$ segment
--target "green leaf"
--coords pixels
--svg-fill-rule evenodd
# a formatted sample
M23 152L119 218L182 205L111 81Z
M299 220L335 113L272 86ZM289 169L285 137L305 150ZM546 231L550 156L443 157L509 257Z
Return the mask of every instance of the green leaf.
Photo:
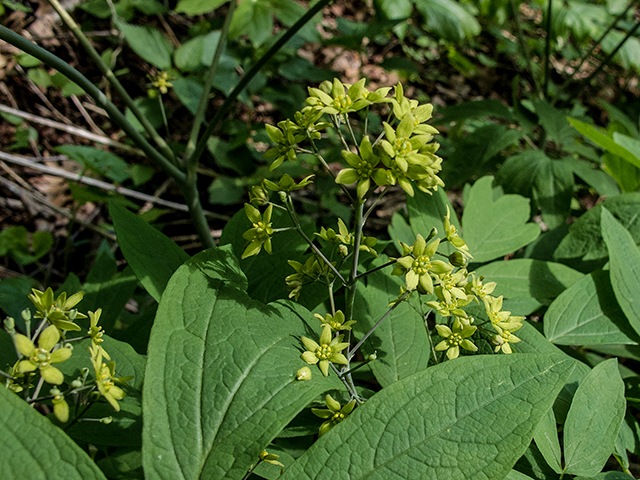
M207 66L211 65L221 34L221 31L213 31L205 35L198 36L186 42L176 49L174 53L174 60L176 67L183 71L192 71L204 65Z
M136 275L147 291L156 301L160 301L164 289L171 276L182 263L189 258L188 254L166 236L115 202L109 201L109 212L113 221L119 245L126 259Z
M241 203L244 192L243 184L243 180L236 177L227 177L226 176L216 178L210 185L208 189L210 203L220 205L231 205Z
M558 474L562 473L561 460L561 449L559 441L558 432L555 415L552 408L548 410L547 415L543 416L542 420L538 426L534 436L534 440L538 448L549 465Z
M374 5L377 13L381 13L384 19L402 19L410 17L413 9L413 4L411 0L374 0Z
M305 263L307 256L308 244L296 231L292 230L275 234L272 239L272 256L263 251L259 254L242 260L240 264L248 280L248 287L247 291L252 298L266 303L288 297L288 292L285 281L285 276L295 273L293 269L286 261L293 260ZM247 218L244 210L240 210L232 218L225 227L220 238L220 246L230 244L236 257L240 258L247 243L242 237L243 233L251 228L251 224ZM323 301L328 294L325 286L318 284L303 287L300 299L301 304L307 305L307 301L311 301L314 306ZM273 226L279 228L291 226L289 215L279 209L274 209L272 216ZM308 236L313 235L314 225L307 219L301 218L304 230Z
M444 232L444 218L447 213L447 207L449 207L450 217L451 222L460 232L460 225L455 211L448 198L444 189L439 189L431 195L420 191L416 191L414 197L407 197L406 203L409 215L409 223L414 236L404 243L413 244L415 237L419 234L426 238L434 227L436 228L439 233ZM456 249L449 244L444 242L439 249L442 253L450 254Z
M174 91L184 106L194 115L197 111L198 106L202 95L203 89L202 85L191 77L185 78L184 77L175 80L172 82Z
M600 195L610 197L620 194L620 189L614 178L603 170L599 165L595 165L590 162L571 157L566 157L562 160L573 170L573 173L579 177L591 187L595 189Z
M475 17L468 12L473 10L472 6L466 3L464 7L459 3L449 0L414 0L417 9L425 18L426 28L442 38L455 42L459 42L479 34L481 30L481 28Z
M376 351L378 359L368 364L376 377L383 387L422 370L428 366L430 354L430 344L424 322L420 314L406 302L403 302L385 319L362 347L365 358ZM359 338L370 330L374 325L389 309L388 304L398 297L402 283L398 277L391 277L387 268L366 276L367 284L365 288L358 288L355 305L357 323L353 328L360 333ZM383 263L388 259L384 256L370 267Z
M142 467L142 454L140 449L124 448L119 448L113 452L110 451L107 457L101 459L96 462L99 467L108 478L127 480L144 480L144 475Z
M540 233L540 227L533 223L526 223L529 218L529 200L516 195L505 195L500 197L494 202L492 189L493 177L487 176L476 181L469 194L469 198L463 213L462 223L463 235L476 262L486 262L513 252L535 240Z
M601 224L603 237L609 251L611 283L616 298L625 315L636 332L640 333L640 297L638 293L640 289L640 252L632 236L613 216L606 208L602 208Z
M41 87L45 88L49 87L52 83L51 78L48 72L42 68L32 68L28 70L28 77L37 85Z
M595 127L586 123L581 122L568 116L567 119L572 126L580 133L588 138L596 144L609 152L622 158L636 167L640 168L640 159L624 147L615 142L614 139L603 133Z
M443 116L432 123L445 126L451 122L458 122L467 119L489 117L494 117L506 120L510 120L513 116L509 108L501 102L497 100L480 100L476 101L466 102L460 104L447 107L438 112Z
M243 34L247 35L256 49L271 37L273 28L273 18L270 3L264 0L241 1L233 15L229 30L229 39L236 39Z
M629 324L616 300L609 278L609 272L598 270L581 278L569 288L559 295L546 312L543 324L546 338L557 344L566 345L624 344L637 345L640 339Z
M94 479L107 480L103 474L84 451L60 429L10 390L4 388L0 388L0 448L0 478L11 479L40 479L90 480Z
M631 234L635 243L640 243L640 217L637 213L640 209L640 193L628 193L605 200L602 204L597 205L583 214L570 226L568 234L560 243L554 254L554 258L561 259L581 258L585 261L606 259L608 255L607 248L604 242L601 231L601 210L604 205Z
M210 12L228 2L230 0L180 0L175 9L175 13L184 13L187 15L198 15Z
M559 295L582 278L585 275L562 264L531 259L514 259L506 261L496 261L480 267L476 271L476 275L486 277L487 281L494 281L498 283L492 295L496 296L501 295L508 299L513 298L524 298L531 297L537 300L541 305L548 305Z
M160 128L163 124L162 113L159 104L158 99L144 98L143 97L134 99L134 104L149 121L154 128ZM144 128L132 111L127 107L125 114L126 118L138 132L145 132Z
M606 153L602 156L602 160L606 172L612 176L624 192L632 192L638 190L640 187L640 168L639 168L616 155L610 153Z
M575 477L574 480L632 480L635 478L623 472L615 471L609 471L607 472L602 472L594 476L590 477L585 477L581 476L579 477Z
M613 451L615 442L623 420L626 407L624 396L624 385L620 376L616 359L610 359L595 366L576 390L573 401L564 426L564 442L565 472L574 475L594 476L600 472Z
M173 48L167 38L156 29L148 26L141 26L131 25L119 20L114 20L114 23L123 34L130 47L144 60L162 70L168 70L171 66L171 56L173 52Z
M358 408L345 420L325 434L290 467L285 470L282 480L300 480L326 478L336 478L336 472L342 472L339 478L362 479L380 479L437 478L441 480L480 478L496 479L504 478L529 444L539 421L550 407L576 362L564 356L518 354L514 355L476 356L463 357L429 368L386 387Z
M567 121L566 112L556 108L544 100L540 100L534 104L540 123L547 135L547 139L557 144L565 144L571 142L577 135L575 131Z
M553 160L547 157L536 174L534 192L535 198L541 210L543 219L550 230L565 224L569 213L572 199L574 183L573 173L570 166L562 160Z
M154 168L148 165L134 164L129 169L130 176L136 187L146 184L153 176L155 172Z
M504 479L505 480L534 480L533 478L520 472L516 470L511 470Z
M618 132L613 131L613 139L615 143L621 146L630 152L631 154L640 159L640 141L636 139ZM640 167L637 163L636 166Z
M108 152L90 147L78 145L64 145L56 147L56 150L81 164L88 169L105 176L115 182L121 183L130 178L128 170L128 164L118 156Z
M239 270L238 262L228 248L206 250L181 266L170 280L160 305L150 339L143 397L143 462L146 478L184 479L233 478L242 479L259 454L288 422L319 394L340 384L334 377L326 378L314 367L311 381L295 381L296 371L305 364L300 358L301 345L295 334L313 335L314 329L305 320L312 318L310 312L290 302L265 305L252 300L237 286L247 285Z

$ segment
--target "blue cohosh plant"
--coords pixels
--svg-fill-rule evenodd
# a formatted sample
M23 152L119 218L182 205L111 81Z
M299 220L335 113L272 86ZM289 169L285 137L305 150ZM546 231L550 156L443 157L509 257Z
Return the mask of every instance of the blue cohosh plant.
M267 180L252 189L250 200L253 204L245 204L245 212L253 227L242 235L247 242L242 259L258 254L263 246L267 253L272 253L272 238L279 230L296 229L308 243L310 252L305 262L288 261L295 272L285 278L290 297L297 301L304 286L317 281L327 285L331 313L314 315L321 321L322 333L317 337L300 336L305 349L300 358L309 365L317 365L325 378L332 370L345 385L350 398L345 408L327 394L327 410L312 410L326 420L320 428L321 436L366 400L357 391L351 372L365 363L352 368L358 350L389 313L413 296L417 296L424 315L435 364L445 359L437 352L444 352L451 361L459 356L462 348L470 353L479 351L473 340L482 333L495 347L495 352L512 353L519 339L512 333L521 327L525 317L517 317L502 309L502 297L492 297L495 282L484 283L484 278L466 270L472 253L450 220L450 212L443 218L445 229L440 238L436 229L417 236L412 246L400 241L401 255L369 271L362 272L360 255L365 253L377 257L377 239L363 235L366 221L389 188L397 184L411 197L416 189L430 193L445 185L438 176L442 160L436 153L440 145L432 140L438 131L427 123L431 118L433 107L405 97L402 84L369 92L363 79L350 86L335 78L309 90L306 106L291 119L266 126L267 133L276 146L266 152L265 158L272 160L271 171L286 161L297 161L299 153L314 154L341 187L355 213L355 220L351 230L342 219L338 219L337 229L322 227L313 240L306 235L300 225L291 193L312 183L312 176L297 183L286 173L278 183ZM369 274L388 267L389 274L404 277L404 286L386 314L356 344L351 326L357 323L359 314L353 306L358 283ZM343 147L341 157L347 165L335 175L317 144L326 129L335 129ZM271 221L274 207L287 211L294 227L275 229ZM380 132L368 132L368 117L370 108L377 108L386 119ZM464 308L473 303L484 306L491 322L477 322ZM334 296L339 288L344 288L345 306L338 308ZM309 380L313 372L303 366L296 375L297 380ZM447 243L453 246L453 254L442 253L440 247ZM277 201L270 200L269 191L278 192ZM427 321L431 311L438 313L436 320ZM354 115L363 129L356 133Z
M4 378L5 387L19 395L30 405L51 404L54 415L58 421L69 426L83 419L88 409L102 397L117 411L121 411L118 401L125 397L125 391L115 384L125 385L132 377L115 378L115 362L104 363L103 359L111 359L102 345L104 341L102 327L98 325L102 310L88 312L90 323L86 335L67 339L67 333L84 330L77 322L88 317L74 308L83 299L84 293L80 292L68 297L64 291L56 299L51 288L41 291L33 288L29 298L38 312L32 317L41 320L31 335L31 312L27 309L23 311L22 316L26 326L26 334L16 332L14 318L8 317L3 324L13 339L18 359L10 371L1 373ZM94 378L89 378L89 368L83 369L80 376L69 381L57 366L70 359L73 354L82 355L73 348L74 342L88 338L92 342L88 348L87 364L93 366ZM40 395L45 383L51 386L48 394ZM101 419L105 423L109 422L109 417ZM73 410L68 404L72 402Z

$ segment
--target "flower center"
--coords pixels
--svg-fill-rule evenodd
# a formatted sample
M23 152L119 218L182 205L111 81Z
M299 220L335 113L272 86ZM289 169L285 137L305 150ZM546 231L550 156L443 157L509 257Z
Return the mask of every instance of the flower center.
M343 413L339 412L337 413L336 413L332 416L331 420L335 425L343 420L344 420L345 416Z
M344 95L340 95L336 97L335 97L333 101L333 106L339 109L344 109L348 107L352 104L352 101L350 97Z
M37 348L33 353L30 359L33 363L39 364L41 367L45 367L49 365L50 359L50 355L48 351L41 348Z
M430 259L427 255L422 255L415 259L412 265L412 270L419 275L427 274L431 266Z
M449 338L449 341L450 345L455 346L459 346L463 340L461 336L457 333L453 333Z
M401 156L405 156L411 153L412 147L410 140L406 137L396 138L395 145L395 150L397 155Z
M332 349L329 345L325 344L323 344L317 349L315 353L317 358L321 359L322 360L326 360L330 358L332 354Z
M369 178L373 172L373 168L370 163L364 161L360 161L356 166L355 169L359 177L364 178Z

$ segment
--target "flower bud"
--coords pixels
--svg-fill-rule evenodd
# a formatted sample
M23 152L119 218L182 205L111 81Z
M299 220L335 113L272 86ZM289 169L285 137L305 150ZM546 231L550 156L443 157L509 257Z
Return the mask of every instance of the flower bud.
M348 254L348 249L346 245L342 244L338 246L338 252L342 258L345 258Z
M367 357L367 361L369 361L369 362L377 360L377 352L373 352L375 353L371 354Z
M310 380L312 375L310 368L305 366L298 370L296 374L296 380L301 381L303 381Z
M286 202L287 198L287 193L283 191L278 191L280 199L282 202Z
M438 233L438 231L436 227L433 227L430 232L425 241L428 242L435 237Z
M101 423L109 425L113 420L114 419L110 416L109 416L101 419L100 420Z
M29 308L25 308L21 313L21 315L24 321L26 322L30 322L31 318L31 312Z
M83 383L82 380L78 379L75 380L71 382L71 386L74 390L75 389L81 388Z
M12 333L15 332L15 321L13 317L7 317L4 321L4 326L8 333Z
M77 309L72 309L71 311L70 309L68 316L69 320L74 321L76 318L78 313Z
M456 251L457 252L454 252L448 257L451 264L456 267L465 267L468 265L468 261L467 257L460 252Z
M268 193L262 184L261 185L253 186L249 194L249 199L251 204L255 206L263 206L267 204L269 200Z

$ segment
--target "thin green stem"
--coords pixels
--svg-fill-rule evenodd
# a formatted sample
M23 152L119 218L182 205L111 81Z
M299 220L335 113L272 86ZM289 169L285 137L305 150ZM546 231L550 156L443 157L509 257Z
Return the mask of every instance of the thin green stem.
M530 54L519 18L519 13L516 8L514 0L508 0L513 13L513 17L516 24L516 33L529 71L533 81L533 85L536 95L541 98L541 88L539 84L539 81L532 67L533 66Z
M202 242L205 248L215 247L215 243L210 230L201 202L197 184L197 171L189 169L186 180L181 182L177 182L184 197L199 238Z
M90 401L81 412L77 415L75 417L71 422L65 425L63 429L65 432L69 430L72 426L76 424L95 402L96 401Z
M287 194L287 200L284 202L295 228L299 234L308 244L314 252L327 266L338 279L346 286L346 281L344 278L336 268L324 255L313 242L304 232L297 218L291 199L290 194Z
M368 218L373 211L374 209L381 200L388 190L389 190L390 186L386 185L383 190L372 204L364 215L363 220L363 222L366 222Z
M34 393L32 396L32 398L34 398L38 396L44 382L44 378L41 376L38 382L34 391ZM33 403L32 406L35 406Z
M353 348L348 351L346 358L350 360L361 346L378 327L410 294L410 291L406 291L394 304L376 323Z
M158 94L157 99L158 97L159 106L161 113L163 124L167 133L168 136L169 134L169 127L165 109L164 104L162 100L162 94Z
M282 35L243 77L229 95L221 107L217 110L200 139L193 154L189 160L192 162L199 160L206 148L207 142L209 138L216 130L233 103L239 95L254 77L275 54L314 16L333 0L319 0L291 27Z
M398 260L396 259L389 261L379 266L360 274L355 277L355 280L359 280L359 279L367 276L375 272L392 265ZM407 255L405 255L397 258L402 258L405 256L411 256L411 254Z
M350 121L348 116L346 116L346 124L358 153L359 156L360 154L359 143L356 138Z
M229 5L224 21L216 50L211 65L208 70L203 87L203 89L195 116L191 131L183 157L184 162L188 164L197 164L200 157L192 157L197 145L199 132L204 121L207 109L210 103L210 96L214 80L222 54L226 46L231 20L237 6L237 0L232 0Z
M319 159L322 164L324 168L335 180L336 176L334 172L330 169L328 164L322 155L321 155L319 150L309 135L308 138L312 146L313 151L312 153ZM338 184L347 197L350 203L353 203L354 200L346 186L342 184Z
M549 74L550 68L550 49L552 33L552 10L553 0L548 0L547 18L546 27L545 50L544 78L542 95L546 100L548 93Z
M580 70L582 66L588 59L592 55L595 50L601 43L604 39L616 25L618 21L626 16L631 7L635 5L637 1L633 0L633 1L629 3L624 11L617 15L613 22L594 43L592 47L587 54L582 57L577 67L573 71L571 75L567 78L560 88L561 91L564 91L568 85L573 79Z
M58 71L77 84L96 101L97 105L104 109L110 117L150 159L160 167L177 182L183 182L187 176L151 145L147 141L131 124L107 97L83 75L58 57L29 41L0 24L0 39L37 58Z
M640 26L640 22L638 22L627 34L618 44L614 49L600 64L590 75L582 80L571 92L568 99L563 102L565 104L571 101L581 90L584 86L602 70L622 47L627 40L634 35Z
M163 138L159 134L133 100L112 71L95 49L80 27L64 8L60 5L59 0L49 0L49 2L89 55L93 62L107 79L117 93L123 100L141 124L146 132L154 141L163 155L172 161L175 161L175 155Z

